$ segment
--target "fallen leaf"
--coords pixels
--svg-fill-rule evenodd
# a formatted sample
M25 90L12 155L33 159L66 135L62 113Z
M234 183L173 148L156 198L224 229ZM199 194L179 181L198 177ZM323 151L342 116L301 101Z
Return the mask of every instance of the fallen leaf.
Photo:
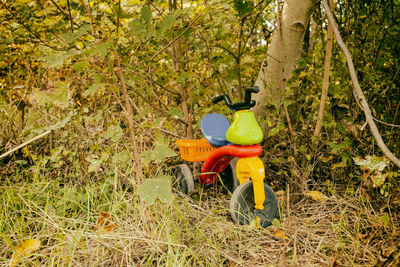
M275 237L282 239L288 240L290 239L289 237L285 235L284 231L281 229L277 229L274 234Z
M318 201L324 202L329 199L327 196L322 193L318 191L310 191L305 194L305 195L312 198L313 199L317 201Z
M360 239L365 242L367 242L371 240L373 236L373 235L370 231L366 231L364 232L360 232L357 234L359 238Z
M116 227L114 223L112 223L110 214L106 212L100 212L95 226L92 231L96 231L101 230L100 233L107 233L113 231L115 228Z
M34 239L28 239L30 240L26 240L16 247L16 249L13 254L11 263L10 265L11 267L16 266L21 257L27 256L39 248L41 243L40 240Z
M334 257L331 262L330 267L339 267L340 266L336 261L336 257Z
M260 225L260 221L261 221L260 217L257 216L257 217L250 222L248 226L247 224L247 228L250 230L253 230L261 227Z
M306 221L305 219L306 224L310 226L314 224L314 220L315 218L313 214L312 216L311 216L307 218L306 217Z

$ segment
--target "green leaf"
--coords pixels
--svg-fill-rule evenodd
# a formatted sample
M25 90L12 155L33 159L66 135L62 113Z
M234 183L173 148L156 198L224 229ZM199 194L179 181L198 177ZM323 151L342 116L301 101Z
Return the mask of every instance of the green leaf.
M278 134L281 130L285 129L285 125L283 123L279 122L276 127L270 129L268 133L268 137L274 136Z
M382 172L376 172L375 174L371 175L371 180L373 181L373 185L374 189L376 187L382 186L384 184L385 180L388 175L387 173L385 174L380 173Z
M346 134L346 131L344 127L340 122L339 124L338 122L337 127L340 133L345 134Z
M100 157L101 162L107 161L109 157L109 154L106 152L102 152L101 155L101 159Z
M143 200L150 204L154 204L157 197L163 202L168 204L172 203L174 197L171 190L172 189L171 182L171 176L162 175L154 179L150 179L145 181L139 185L137 189L136 194L142 196Z
M101 86L100 84L94 84L90 85L86 91L81 95L86 98L86 97L94 95L98 90Z
M88 160L88 158L87 161L89 161L90 164L88 168L88 172L93 172L97 170L100 166L102 162L101 159L92 159Z
M94 50L94 54L95 54L103 58L107 55L108 49L113 46L113 42L112 41L108 41L103 43L98 44Z
M53 130L57 129L64 128L66 124L70 121L73 115L74 114L69 114L69 115L64 118L65 119L60 120L57 124L54 125L49 129Z
M90 66L89 62L87 60L83 60L83 61L76 62L73 66L72 69L78 72L79 72L84 69L89 68Z
M63 81L58 81L55 85L54 90L50 91L44 91L34 90L31 96L31 100L33 103L37 103L38 105L47 106L52 106L54 105L63 108L67 107L69 104L68 96L68 92L69 82L67 81L61 82Z
M146 32L146 28L139 19L133 19L129 24L129 26L133 28L135 33L138 34L140 34Z
M332 149L332 153L335 154L339 152L341 150L349 147L351 143L352 142L347 139L344 140L346 141L342 142L344 143L338 144L335 142L330 142L328 143L331 149Z
M44 61L44 66L49 68L53 68L63 66L65 59L69 56L65 54L67 53L59 53L55 54L52 54L45 56L41 58L40 59Z
M383 226L387 226L389 224L390 220L390 218L387 213L384 213L380 218L381 222L385 225Z
M115 142L119 140L120 140L123 135L123 132L119 125L112 125L108 127L107 131L103 136L108 139L110 139Z
M274 218L272 222L272 223L275 227L280 228L280 221L276 218Z
M240 15L242 15L246 13L250 13L253 9L253 3L252 1L242 0L233 0L234 8Z
M81 27L74 33L75 39L77 39L82 36L84 35L91 29L91 25L90 24L86 24Z
M170 110L170 114L175 117L177 118L181 118L182 120L183 116L181 110L177 108L173 107L171 107Z
M72 43L75 39L75 38L74 34L70 32L65 32L67 33L60 34L59 37L61 37L68 45L68 43Z
M387 165L389 164L389 160L387 158L374 156L366 156L366 159L362 159L361 157L354 157L353 159L356 165L358 165L362 167L363 168L371 170L376 170L380 172L384 170Z
M117 163L123 167L125 167L130 163L131 159L130 154L125 150L124 150L113 156L113 161Z
M176 20L174 16L170 15L167 15L164 19L162 23L162 27L161 25L162 31L165 31L169 29Z
M152 15L151 10L148 5L143 5L141 11L141 18L148 24L150 22L151 18Z
M150 161L156 160L154 161L160 162L164 161L167 157L171 157L176 156L176 152L169 148L168 144L164 143L161 141L157 141L154 150L152 150L146 151L142 153L143 162L146 166L147 165L151 162Z
M187 72L182 72L178 77L176 81L179 83L181 83L185 81L189 78L190 78L190 74Z

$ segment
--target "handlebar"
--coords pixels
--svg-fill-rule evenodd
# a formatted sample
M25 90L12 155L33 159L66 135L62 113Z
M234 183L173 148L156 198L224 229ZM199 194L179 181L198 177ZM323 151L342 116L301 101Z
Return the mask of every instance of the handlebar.
M223 100L224 100L228 108L235 111L249 109L255 106L257 101L251 100L251 94L253 93L257 93L260 91L259 90L258 86L250 87L246 89L245 94L245 100L246 101L233 104L231 100L228 95L224 94L216 97L211 100L215 104Z

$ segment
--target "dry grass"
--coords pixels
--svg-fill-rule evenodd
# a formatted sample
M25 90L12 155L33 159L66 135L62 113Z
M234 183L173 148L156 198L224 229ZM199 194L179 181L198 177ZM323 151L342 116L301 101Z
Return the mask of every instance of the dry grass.
M23 263L28 265L119 266L257 266L330 266L334 263L344 266L369 266L398 261L399 255L399 219L397 214L390 214L391 220L385 225L380 218L385 212L373 209L370 203L358 201L356 196L346 199L336 195L325 202L318 202L304 197L300 202L287 205L286 196L280 199L280 214L281 228L289 239L282 239L275 236L276 226L264 229L232 224L228 209L229 196L221 194L211 188L191 198L176 197L173 204L169 205L159 202L151 206L143 202L127 190L106 190L104 184L90 184L80 191L70 184L62 185L64 193L59 193L62 187L54 182L33 181L15 185L8 179L1 186L0 194L2 205L0 216L1 227L0 266L8 266L14 246L18 245L23 239L34 238L41 240L42 245L36 253L24 259ZM105 210L111 214L111 220L116 226L114 230L103 234L94 230L98 213ZM65 198L66 188L83 192L88 201L81 200L73 204L60 202ZM55 209L56 202L61 204Z

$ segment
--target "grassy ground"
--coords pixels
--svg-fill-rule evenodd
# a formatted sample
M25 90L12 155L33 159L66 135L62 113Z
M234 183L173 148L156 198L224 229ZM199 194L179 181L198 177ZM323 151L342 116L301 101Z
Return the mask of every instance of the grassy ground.
M100 176L98 182L92 182L81 186L66 182L66 177L34 176L29 169L18 172L14 169L2 168L0 188L0 266L9 266L14 248L24 240L31 238L41 240L40 249L20 261L21 265L96 266L305 266L369 266L399 263L399 216L387 210L373 208L370 202L360 201L357 192L350 198L343 198L339 192L324 202L303 198L294 204L283 191L279 193L280 207L279 222L285 236L278 235L276 225L266 229L232 224L229 214L229 195L221 193L213 187L203 191L197 184L197 194L191 197L175 197L172 206L157 201L153 206L139 200L119 179L104 179ZM95 229L100 212L108 212L113 227L107 231Z
M367 197L362 189L352 185L356 191L348 195L344 179L328 185L319 181L315 189L325 193L330 196L326 202L316 201L305 196L278 192L279 206L279 224L265 229L244 225L235 225L231 220L229 210L230 194L223 194L215 188L202 188L196 184L197 193L189 197L175 196L173 204L169 205L159 201L152 205L147 204L132 192L133 164L123 167L108 160L97 172L87 172L91 155L100 158L104 150L112 156L123 150L129 151L129 143L124 136L119 142L110 142L103 137L107 125L106 120L113 121L114 113L108 112L109 118L102 113L84 124L77 120L70 124L67 131L48 136L0 163L0 266L9 266L16 247L28 238L42 241L39 249L19 261L21 266L191 266L393 266L399 265L400 222L399 215L400 205L393 206L392 202L384 203L384 198ZM13 138L13 121L6 119L16 116L2 107L4 117L0 121L6 121L11 124L0 124L4 152L27 139L27 137ZM144 169L147 178L163 174L169 168L164 165L154 163ZM109 229L99 227L102 212L109 215ZM310 180L310 170L299 170L297 180ZM142 141L141 152L151 149L152 139ZM283 187L279 179L270 179L271 183L276 191ZM48 114L39 114L38 118L46 119ZM53 121L46 121L45 125L53 125ZM268 172L273 171L267 163ZM288 171L294 166L286 165ZM32 163L34 155L37 159Z

